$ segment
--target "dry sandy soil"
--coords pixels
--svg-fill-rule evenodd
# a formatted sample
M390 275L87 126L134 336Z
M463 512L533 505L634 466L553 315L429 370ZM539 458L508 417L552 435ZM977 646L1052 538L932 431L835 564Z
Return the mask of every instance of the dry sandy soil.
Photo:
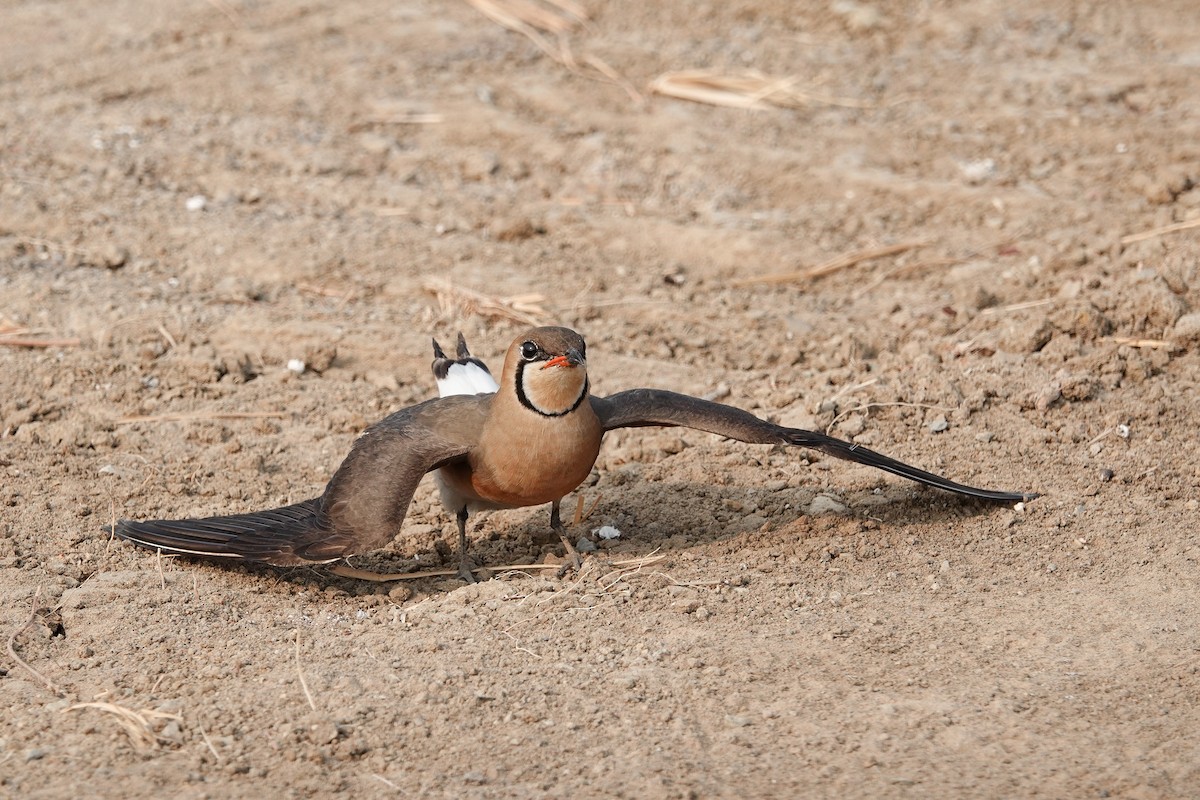
M346 3L227 0L125 4L30 0L5 4L0 63L0 640L0 797L1194 797L1200 795L1199 630L1200 226L1200 131L1200 7L1191 2L1050 3L1033 12L990 0L897 6L848 2L598 3L563 39L575 66L457 0ZM451 341L458 329L493 363L523 325L426 289L431 280L532 304L534 314L585 333L597 393L646 384L711 395L793 425L821 428L968 483L1043 493L1023 509L981 505L809 452L742 445L697 432L645 430L612 435L582 496L594 510L573 536L612 524L624 534L588 557L581 574L504 573L472 587L447 578L374 585L307 569L239 568L157 557L102 532L112 517L192 516L261 509L316 495L364 425L431 394L429 335ZM791 77L808 101L751 111L689 102L645 91L662 72L695 68ZM453 565L453 526L424 484L395 543L354 563L393 571ZM489 566L534 562L558 552L543 508L483 516L472 528L473 552ZM814 278L746 283L892 245L894 252Z

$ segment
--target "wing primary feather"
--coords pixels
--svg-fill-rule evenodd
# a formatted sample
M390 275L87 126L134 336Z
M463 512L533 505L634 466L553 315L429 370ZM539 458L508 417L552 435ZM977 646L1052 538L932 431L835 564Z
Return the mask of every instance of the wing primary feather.
M120 521L113 532L117 536L140 546L165 552L216 558L231 558L285 565L335 560L327 557L309 558L304 555L304 549L318 539L323 539L329 535L327 519L322 515L319 498L275 509L246 514L211 517L200 519Z
M694 428L748 443L794 445L818 450L834 457L874 467L919 483L968 497L1009 504L1037 498L1037 493L988 490L965 485L889 457L864 447L813 431L779 426L740 409L664 390L636 389L603 398L592 398L592 404L606 431L623 427L656 426L677 426Z
M919 483L964 496L1001 503L1013 503L1029 501L1039 496L1035 493L991 490L968 486L897 460L862 446L816 432L800 429L784 429L788 444L811 448L840 459L874 467Z

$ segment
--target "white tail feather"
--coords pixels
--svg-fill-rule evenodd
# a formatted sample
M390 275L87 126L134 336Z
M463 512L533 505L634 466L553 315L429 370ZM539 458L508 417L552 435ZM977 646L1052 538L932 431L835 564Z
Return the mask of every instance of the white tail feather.
M493 393L499 389L498 384L488 372L474 363L451 363L445 378L437 380L439 396L444 397L452 395L469 395Z

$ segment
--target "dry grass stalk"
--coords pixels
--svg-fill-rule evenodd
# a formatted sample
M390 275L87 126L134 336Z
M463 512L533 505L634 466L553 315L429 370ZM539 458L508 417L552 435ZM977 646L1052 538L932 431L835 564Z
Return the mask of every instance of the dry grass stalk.
M349 125L348 132L355 133L375 126L398 125L430 125L442 123L445 119L442 114L435 112L402 111L397 113L374 115Z
M0 325L0 345L31 348L44 347L72 347L77 346L82 342L78 337L62 338L42 338L48 331L41 329L35 329L4 323Z
M504 630L501 632L515 643L517 643L514 648L520 651L532 656L540 660L543 656L519 644L519 642L508 630Z
M795 108L815 104L857 108L873 108L874 104L847 98L827 96L804 91L796 87L796 79L791 77L779 78L767 76L754 72L735 74L721 74L708 70L698 69L664 73L651 82L649 89L652 93L709 105L752 110L762 110L772 107Z
M315 712L317 709L303 672L300 657L300 631L297 630L295 636L295 662L298 679L310 709Z
M18 244L28 247L42 249L48 252L60 252L66 255L75 256L85 261L93 260L91 253L84 249L53 241L34 237L18 237Z
M735 281L730 285L737 287L765 284L779 284L811 279L824 276L858 264L898 254L929 245L928 240L915 240L882 247L859 250L835 258L814 267L794 272L769 274Z
M57 339L51 339L31 338L7 335L0 335L0 345L13 347L34 348L67 347L74 347L81 345L81 340L77 337Z
M1045 298L1039 300L1027 301L999 307L992 307L983 309L979 312L979 316L991 316L1025 310L1039 307L1051 304L1055 302L1055 298Z
M457 569L444 568L401 573L378 573L359 569L343 563L328 568L329 573L345 578L378 582L403 581L442 577L451 577L460 574ZM547 570L558 570L562 568L562 563L526 563L474 568L473 573L498 573ZM617 568L618 572L636 571L663 560L665 556L652 554L646 557L610 562L606 565ZM585 571L592 560L588 559L584 565Z
M297 282L296 287L301 293L315 296L336 299L346 298L351 292L303 282Z
M376 773L368 773L370 777L374 778L392 789L397 791L401 791L401 786Z
M206 420L226 420L245 419L282 418L287 415L283 412L190 412L188 413L173 413L154 415L127 416L116 420L116 424L130 424L146 422L186 422Z
M169 743L173 741L159 736L155 729L155 724L170 721L182 722L180 715L150 709L136 710L118 704L107 702L87 702L73 705L65 709L64 712L89 708L93 708L112 714L136 748L143 750L156 748L162 743Z
M444 568L401 573L378 573L360 569L343 564L329 567L329 573L345 578L375 582L407 581L441 577L450 577L459 575L458 569ZM473 573L493 573L535 570L556 570L561 568L560 564L517 564L492 567L479 567L472 570Z
M591 55L586 55L583 60L589 66L609 81L618 86L639 106L644 103L645 97L627 79L599 57Z
M159 324L156 328L170 349L177 349L177 342L163 324Z
M1124 345L1136 348L1154 349L1158 349L1170 347L1171 343L1165 340L1130 337L1114 336L1105 338L1109 341L1119 345Z
M197 726L202 738L209 750L213 755L217 762L221 762L223 760L220 754L215 747L213 743L203 727Z
M686 588L709 589L726 584L729 580L724 578L705 581L681 581L675 578L670 574L662 572L647 573L649 577L658 577L673 585Z
M403 207L379 207L374 210L375 215L382 218L397 217L405 217L413 215L411 209Z
M1120 240L1122 246L1178 232L1200 227L1200 218L1193 219L1123 236Z
M563 36L577 24L588 19L583 9L568 0L553 0L544 4L531 0L466 0L469 4L501 26L525 36L546 54L568 67L574 67L575 61ZM557 47L552 44L549 35L558 38Z
M455 312L460 314L505 319L533 326L547 325L550 319L541 304L546 300L544 295L534 293L505 297L495 297L454 285L446 280L429 280L424 283L422 288L436 297L443 315Z
M597 581L603 591L607 591L621 581L627 576L639 573L646 567L660 562L666 559L666 555L653 552L646 556L632 559L611 562L609 566L617 568L601 577Z
M585 498L583 493L577 494L577 503L572 525L577 525L588 519L594 513L602 499L602 492L598 492L590 507L585 510Z
M574 73L584 77L601 80L618 86L636 103L641 104L645 99L628 80L606 62L597 56L585 55L581 63L593 72L583 69L571 49L566 36L576 26L587 22L588 18L585 8L570 0L468 0L469 4L500 25L527 38L547 55Z
M15 644L18 637L31 626L37 617L38 603L40 596L41 586L39 585L35 590L31 606L31 612L25 623L12 633L8 640L7 650L14 663L26 670L40 682L50 691L56 695L61 695L62 692L56 684L24 660L17 652Z
M232 23L236 25L240 24L240 16L237 10L224 0L207 0L207 2L228 19Z
M876 408L891 407L906 407L940 411L948 413L955 409L948 407L934 405L897 401L895 402L873 402L859 405L845 410L835 416L825 428L825 433L829 435L837 423L850 414L858 412L869 411Z

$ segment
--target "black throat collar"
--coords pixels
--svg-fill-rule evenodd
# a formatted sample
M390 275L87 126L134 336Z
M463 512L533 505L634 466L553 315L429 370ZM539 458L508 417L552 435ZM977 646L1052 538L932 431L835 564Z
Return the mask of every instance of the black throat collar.
M518 399L524 407L544 417L552 418L565 416L576 410L588 395L590 382L589 378L585 374L585 381L578 396L570 407L561 411L548 411L539 407L531 401L526 393L524 385L524 377L526 362L522 362L517 365L516 376L516 390Z

